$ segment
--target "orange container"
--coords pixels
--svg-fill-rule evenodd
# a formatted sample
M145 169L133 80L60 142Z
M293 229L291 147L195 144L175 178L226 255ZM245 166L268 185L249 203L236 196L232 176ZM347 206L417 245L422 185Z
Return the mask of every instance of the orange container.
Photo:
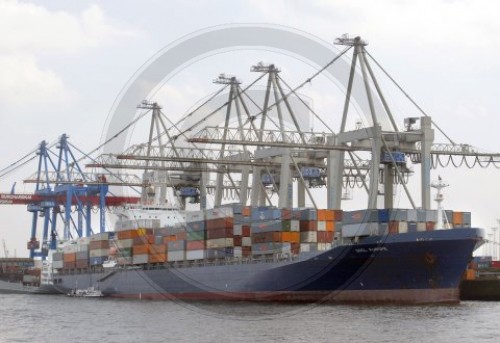
M252 216L251 215L251 207L247 206L246 206L244 207L243 207L242 211L242 215L246 217Z
M334 221L336 217L336 215L335 210L325 209L319 209L317 212L317 217L318 221Z
M119 240L127 239L131 239L135 238L139 236L138 231L134 229L135 230L129 230L121 231L117 232L117 236Z
M299 243L300 241L300 233L298 232L282 232L281 235L282 236L281 239L282 242Z
M63 262L75 262L76 260L76 253L65 253L63 258Z
M149 251L150 255L158 255L165 254L166 252L166 245L160 244L154 244L149 246Z
M137 255L147 254L149 251L149 245L144 244L142 245L134 245L132 249L133 249L133 254L134 256Z
M148 262L151 263L162 263L166 262L167 258L165 253L160 253L158 254L150 254L148 258Z
M326 224L326 231L329 232L335 232L335 222L333 221L327 221Z
M453 226L459 226L463 225L463 212L453 212L453 216L452 221Z
M166 244L171 241L176 241L177 239L175 235L171 235L163 237L163 243Z
M435 228L435 223L433 222L426 222L426 231L433 231Z
M389 224L389 234L398 234L399 232L399 222L397 221L390 221Z

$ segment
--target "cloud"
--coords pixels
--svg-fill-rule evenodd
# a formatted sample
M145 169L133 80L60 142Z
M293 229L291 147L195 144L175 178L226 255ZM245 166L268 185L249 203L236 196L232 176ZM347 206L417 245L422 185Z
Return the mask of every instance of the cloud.
M114 38L135 36L139 33L132 30L110 24L99 6L93 5L84 10L79 14L74 15L63 11L51 11L41 6L30 3L23 3L13 0L0 0L0 33L3 37L0 41L0 51L7 52L27 52L31 53L42 52L46 53L75 52L85 48L96 47Z
M66 104L74 100L77 96L72 91L67 90L61 78L52 71L41 69L38 65L34 56L22 54L24 55L16 55L0 56L0 69L2 76L0 79L0 100L3 105L19 107L23 107L23 104L43 104L47 105L60 104Z
M40 66L40 60L42 56L57 55L58 58L67 54L80 53L85 50L94 49L109 43L117 39L137 36L138 32L111 23L98 5L92 5L78 13L73 13L57 10L50 10L37 4L20 2L15 0L0 0L0 71L0 102L3 107L15 106L16 110L37 106L67 105L79 98L76 93L68 88L62 76L48 66Z

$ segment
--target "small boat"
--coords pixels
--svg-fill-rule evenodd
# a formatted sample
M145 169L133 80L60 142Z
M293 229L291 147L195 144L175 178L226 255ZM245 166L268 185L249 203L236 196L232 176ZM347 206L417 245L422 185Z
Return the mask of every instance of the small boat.
M105 295L98 289L97 289L93 286L92 286L85 289L72 289L67 295L67 296L74 297L102 297Z

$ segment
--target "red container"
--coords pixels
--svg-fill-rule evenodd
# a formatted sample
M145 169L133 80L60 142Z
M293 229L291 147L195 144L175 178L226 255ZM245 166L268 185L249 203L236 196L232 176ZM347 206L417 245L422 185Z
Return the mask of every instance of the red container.
M77 264L73 261L74 262L64 262L63 264L63 268L66 269L75 269L76 265Z
M300 232L317 231L317 221L305 221L301 220L300 223Z
M213 229L207 230L207 240L211 239L228 238L233 238L233 228L232 226L229 228L223 228Z
M290 209L281 209L281 219L288 220L292 219L292 210Z
M426 231L433 231L435 228L435 223L433 222L426 222Z
M399 222L397 221L390 221L389 224L389 234L398 234L399 232Z
M318 243L331 243L333 240L333 232L323 231L318 231L317 235L317 239Z
M136 245L153 244L154 242L154 236L152 235L145 235L143 236L139 236L134 238L133 240L133 244L134 246Z
M242 246L242 236L234 236L234 244L233 242L234 246Z
M227 217L225 218L221 218L206 220L206 225L207 231L215 229L232 228L234 223L234 219L231 217Z
M187 240L187 232L180 232L175 235L176 236L176 240Z
M90 241L89 246L89 250L108 249L109 247L109 240L100 240L98 241Z
M89 261L87 260L77 260L75 265L76 267L76 268L80 269L84 269L88 268L89 264Z
M491 268L495 268L500 269L500 261L491 261Z
M206 245L204 240L198 240L196 241L187 241L186 250L192 251L193 250L204 250L206 246Z
M250 237L251 233L251 229L249 225L243 225L242 228L242 236L245 237Z

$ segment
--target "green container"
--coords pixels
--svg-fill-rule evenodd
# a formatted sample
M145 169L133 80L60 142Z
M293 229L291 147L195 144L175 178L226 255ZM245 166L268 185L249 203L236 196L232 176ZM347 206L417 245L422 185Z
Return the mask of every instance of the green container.
M282 230L283 232L287 232L291 231L291 220L282 220Z
M205 240L206 238L206 231L188 231L187 234L187 239L188 241L192 241Z

